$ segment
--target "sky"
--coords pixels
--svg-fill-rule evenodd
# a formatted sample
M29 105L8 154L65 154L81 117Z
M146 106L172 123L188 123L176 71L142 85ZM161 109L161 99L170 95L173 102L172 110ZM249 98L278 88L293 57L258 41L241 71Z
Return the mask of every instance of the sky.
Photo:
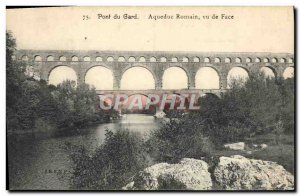
M72 50L103 50L138 51L184 51L207 52L269 52L294 53L294 32L293 7L184 7L75 7L59 8L11 9L7 10L7 29L11 31L16 39L18 49ZM153 78L146 69L136 68L124 74L123 82L121 82L121 89L150 89L154 87ZM99 67L86 75L85 81L101 89L110 89L112 84L110 71ZM187 88L187 78L180 68L167 70L163 80L163 89ZM219 83L215 73L211 70L202 71L197 74L196 87L209 88L217 88ZM59 67L50 74L49 83L56 84L65 79L77 79L74 71L66 67ZM199 16L200 19L169 19L159 20L149 19L149 16L172 16L176 18L177 13L181 16ZM243 70L237 69L232 75L247 77ZM137 15L138 19L122 19L124 14ZM110 19L98 18L98 14L105 16L110 15ZM221 19L222 14L232 17L234 19ZM115 14L120 15L121 19L112 19ZM89 20L83 20L85 16L89 16ZM209 16L209 19L203 19L203 16ZM218 16L218 19L213 19L213 16ZM103 76L107 82L103 83Z
M282 52L293 53L294 48L293 7L197 7L138 7L66 7L62 8L7 9L7 29L12 31L17 40L18 49L67 49L71 50L75 49L86 50L96 49L103 50L164 51L191 51L208 52L212 51L219 52ZM168 14L169 15L197 15L202 16L207 15L211 16L209 20L157 20L149 19L150 13L152 16ZM106 15L111 14L111 18L118 13L121 17L125 14L138 15L139 19L135 20L129 20L121 19L117 20L109 19L97 19L98 14ZM221 14L230 15L234 16L234 19L212 19L213 14L221 16ZM88 20L83 20L83 15L87 15L91 18Z

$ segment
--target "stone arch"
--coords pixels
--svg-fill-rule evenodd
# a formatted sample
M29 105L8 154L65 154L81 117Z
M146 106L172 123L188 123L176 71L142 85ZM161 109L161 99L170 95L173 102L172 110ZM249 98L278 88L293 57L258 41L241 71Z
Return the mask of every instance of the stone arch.
M77 84L78 77L78 73L71 67L67 65L58 65L51 68L48 73L47 80L48 78L48 83L51 84L56 85L64 81L65 80L72 80L76 82ZM61 70L62 69L64 70Z
M264 63L269 63L269 58L265 57L263 60Z
M85 56L83 59L83 61L88 62L92 59L88 56Z
M278 62L277 57L276 59L275 57L271 59L272 64L273 63L277 63Z
M115 59L111 56L107 57L106 61L109 62L113 62L114 60Z
M182 62L189 62L189 58L187 57L183 57L182 60Z
M164 106L160 105L160 107L163 107L163 111L168 113L168 111L172 111L170 109L177 111L177 112L181 110L187 110L189 105L190 100L188 96L183 96L185 95L178 93L174 92L170 94L169 94L165 97L168 101L164 103L166 104L162 105ZM182 101L184 101L184 105L181 105L186 109L181 108L179 109L180 106ZM173 106L169 101L173 100L174 100L173 104ZM172 106L172 109L171 107Z
M225 59L225 63L231 63L231 58L230 57L226 57Z
M71 57L71 61L79 61L79 58L75 55Z
M249 71L245 68L241 66L237 66L230 69L227 75L227 88L231 88L231 87L236 81L240 84L242 85L248 80L249 76Z
M146 62L146 60L144 56L142 56L139 58L139 62Z
M95 60L98 62L102 62L103 60L103 58L99 56L97 56Z
M23 55L21 58L22 61L28 61L28 56L27 55Z
M114 75L112 71L112 70L105 66L101 65L95 65L86 70L85 74L84 75L84 82L95 87L97 91L98 90L111 90L113 89Z
M167 62L167 58L165 57L161 57L160 60L160 62Z
M155 57L151 57L150 60L150 62L156 62L157 61Z
M151 105L150 107L146 109L147 104L151 101L148 95L141 93L132 93L134 94L129 94L126 100L125 99L123 104L122 104L120 109L121 109L123 114L126 113L148 113L155 114L156 110L156 106L155 105ZM140 105L136 103L141 103L141 105Z
M149 97L149 95L145 93L141 92L131 92L127 93L127 95L128 97L136 95L141 95L147 97Z
M178 58L176 57L172 57L171 62L178 62Z
M195 77L195 88L198 89L220 89L220 76L218 72L215 68L207 66L206 67L202 67L197 70Z
M277 74L274 68L270 66L265 66L261 68L260 67L260 72L263 73L266 78L276 78L277 76Z
M294 67L290 66L291 67L287 67L284 71L283 74L283 78L286 79L295 77L294 76Z
M193 62L200 62L200 58L198 57L194 57Z
M260 63L261 61L262 60L258 57L256 57L255 60L256 63Z
M222 60L218 57L216 57L214 61L216 63L220 63L221 61Z
M293 58L288 58L288 63L293 63L294 62Z
M128 62L135 62L136 60L136 58L132 56L131 55L128 59Z
M236 63L241 63L242 61L243 60L239 57L236 57L235 60Z
M54 61L54 57L52 55L48 55L50 56L47 56L47 61Z
M147 94L143 93L138 92L140 93L131 93L127 94L128 98L136 95L140 95L144 97L148 100L150 100L149 96Z
M280 63L286 63L286 59L285 58L281 58L280 61Z
M66 57L64 56L60 56L59 59L59 61L66 61Z
M155 89L156 81L156 77L153 71L146 66L144 65L139 65L132 67L133 66L128 66L122 71L120 85L120 89L123 90L142 90Z
M34 57L34 61L38 62L42 61L42 57L39 55L35 55Z
M189 84L189 75L187 71L183 67L177 66L171 66L164 70L162 78L162 88L165 89L187 89Z
M252 61L253 60L249 57L246 58L246 63L251 63Z
M118 62L125 62L126 61L124 56L120 56L118 59Z
M209 57L205 57L204 60L205 63L210 63L210 58Z

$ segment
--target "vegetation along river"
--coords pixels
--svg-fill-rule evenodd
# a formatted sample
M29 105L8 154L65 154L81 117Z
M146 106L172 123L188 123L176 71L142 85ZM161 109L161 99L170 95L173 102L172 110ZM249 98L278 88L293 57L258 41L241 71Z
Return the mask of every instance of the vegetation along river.
M68 176L70 175L71 163L64 149L65 142L70 142L71 144L82 145L86 147L91 152L103 143L105 138L106 129L112 130L125 129L132 132L137 132L144 138L150 131L159 127L162 121L154 119L154 117L150 115L138 114L128 114L123 116L121 120L115 120L109 123L95 125L87 127L74 131L60 131L59 134L43 136L41 139L40 134L38 137L33 134L14 137L14 139L8 139L7 143L9 151L8 153L9 169L9 185L11 190L28 190L32 189L45 190L49 189L56 190L64 190L69 189L69 185Z

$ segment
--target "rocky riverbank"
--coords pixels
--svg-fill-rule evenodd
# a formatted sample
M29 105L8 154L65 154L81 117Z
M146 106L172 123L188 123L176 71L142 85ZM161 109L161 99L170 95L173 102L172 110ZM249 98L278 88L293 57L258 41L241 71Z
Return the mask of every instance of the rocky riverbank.
M232 155L234 156L227 157L223 156L218 158L212 158L209 160L201 160L186 158L182 159L178 164L159 163L147 168L140 172L134 177L133 181L123 187L123 190L294 190L294 176L283 168L282 166L274 162L261 160L249 159L239 155Z

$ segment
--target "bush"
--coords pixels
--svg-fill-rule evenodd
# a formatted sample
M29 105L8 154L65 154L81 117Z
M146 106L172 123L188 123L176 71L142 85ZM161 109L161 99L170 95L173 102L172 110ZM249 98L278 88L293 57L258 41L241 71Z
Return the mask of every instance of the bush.
M276 127L278 122L282 121L286 133L294 133L294 93L295 95L294 86L294 79L289 79L285 80L282 78L267 78L262 74L256 74L251 77L245 84L245 86L239 87L235 87L227 93L224 97L224 101L232 99L238 100L238 104L237 106L243 114L248 114L251 119L255 122L257 126L258 132L265 133L272 132Z
M65 145L67 152L73 163L73 172L70 180L75 189L87 189L116 190L120 189L125 185L130 182L135 174L149 165L150 161L145 149L144 142L140 136L126 130L121 130L114 132L107 130L106 133L106 138L104 144L98 148L95 152L90 155L84 147L75 146L70 144Z
M150 137L147 141L148 150L151 156L155 161L160 162L176 162L183 158L194 158L199 159L202 157L210 155L214 148L213 144L211 143L210 138L203 134L203 126L193 126L185 121L171 120L159 129L154 131L150 135Z
M40 81L35 80L34 77L25 74L26 66L23 62L15 61L12 57L16 51L16 42L11 33L7 31L6 36L6 82L7 86L6 97L6 104L7 102L6 112L7 130L11 132L22 130L38 130L51 129L52 126L54 130L60 129L64 129L72 127L81 127L95 122L100 123L107 122L113 114L115 116L115 111L104 111L99 109L99 98L96 93L95 89L86 84L75 85L74 81L65 81L57 86L47 85L47 82L42 80Z
M282 122L282 128L284 133L294 133L294 83L293 79L282 80L282 78L274 79L267 78L261 74L254 75L242 85L238 85L238 83L233 83L230 90L223 94L220 99L209 96L199 99L200 110L198 111L191 112L184 120L189 122L191 125L198 121L200 122L205 121L204 128L204 134L210 137L212 141L217 145L221 145L228 142L234 142L262 134L275 132L278 127L278 122Z
M173 162L185 157L196 158L203 156L208 156L215 148L222 147L224 143L244 141L258 135L269 133L275 133L279 135L283 133L293 133L294 129L294 84L292 79L283 80L282 78L274 79L269 79L261 74L254 75L242 85L238 83L233 83L230 90L222 95L221 98L211 95L204 96L199 99L200 111L190 111L188 115L179 117L179 121L172 120L160 129L153 132L148 142L149 146L149 150L156 161L164 161ZM280 127L277 126L280 121Z
M202 122L204 134L210 137L212 142L217 146L220 146L225 143L230 142L235 142L242 139L246 137L250 137L254 134L260 131L259 124L255 122L255 119L249 115L249 113L243 111L239 106L240 105L239 101L233 97L231 99L227 99L223 97L220 99L212 99L208 96L200 99L200 111L196 111L190 114L184 119L187 123L192 124L199 124L196 122Z
M54 130L55 128L55 126L50 124L50 123L41 118L39 118L35 120L35 125L34 125L36 129L46 133L48 132L48 133Z

